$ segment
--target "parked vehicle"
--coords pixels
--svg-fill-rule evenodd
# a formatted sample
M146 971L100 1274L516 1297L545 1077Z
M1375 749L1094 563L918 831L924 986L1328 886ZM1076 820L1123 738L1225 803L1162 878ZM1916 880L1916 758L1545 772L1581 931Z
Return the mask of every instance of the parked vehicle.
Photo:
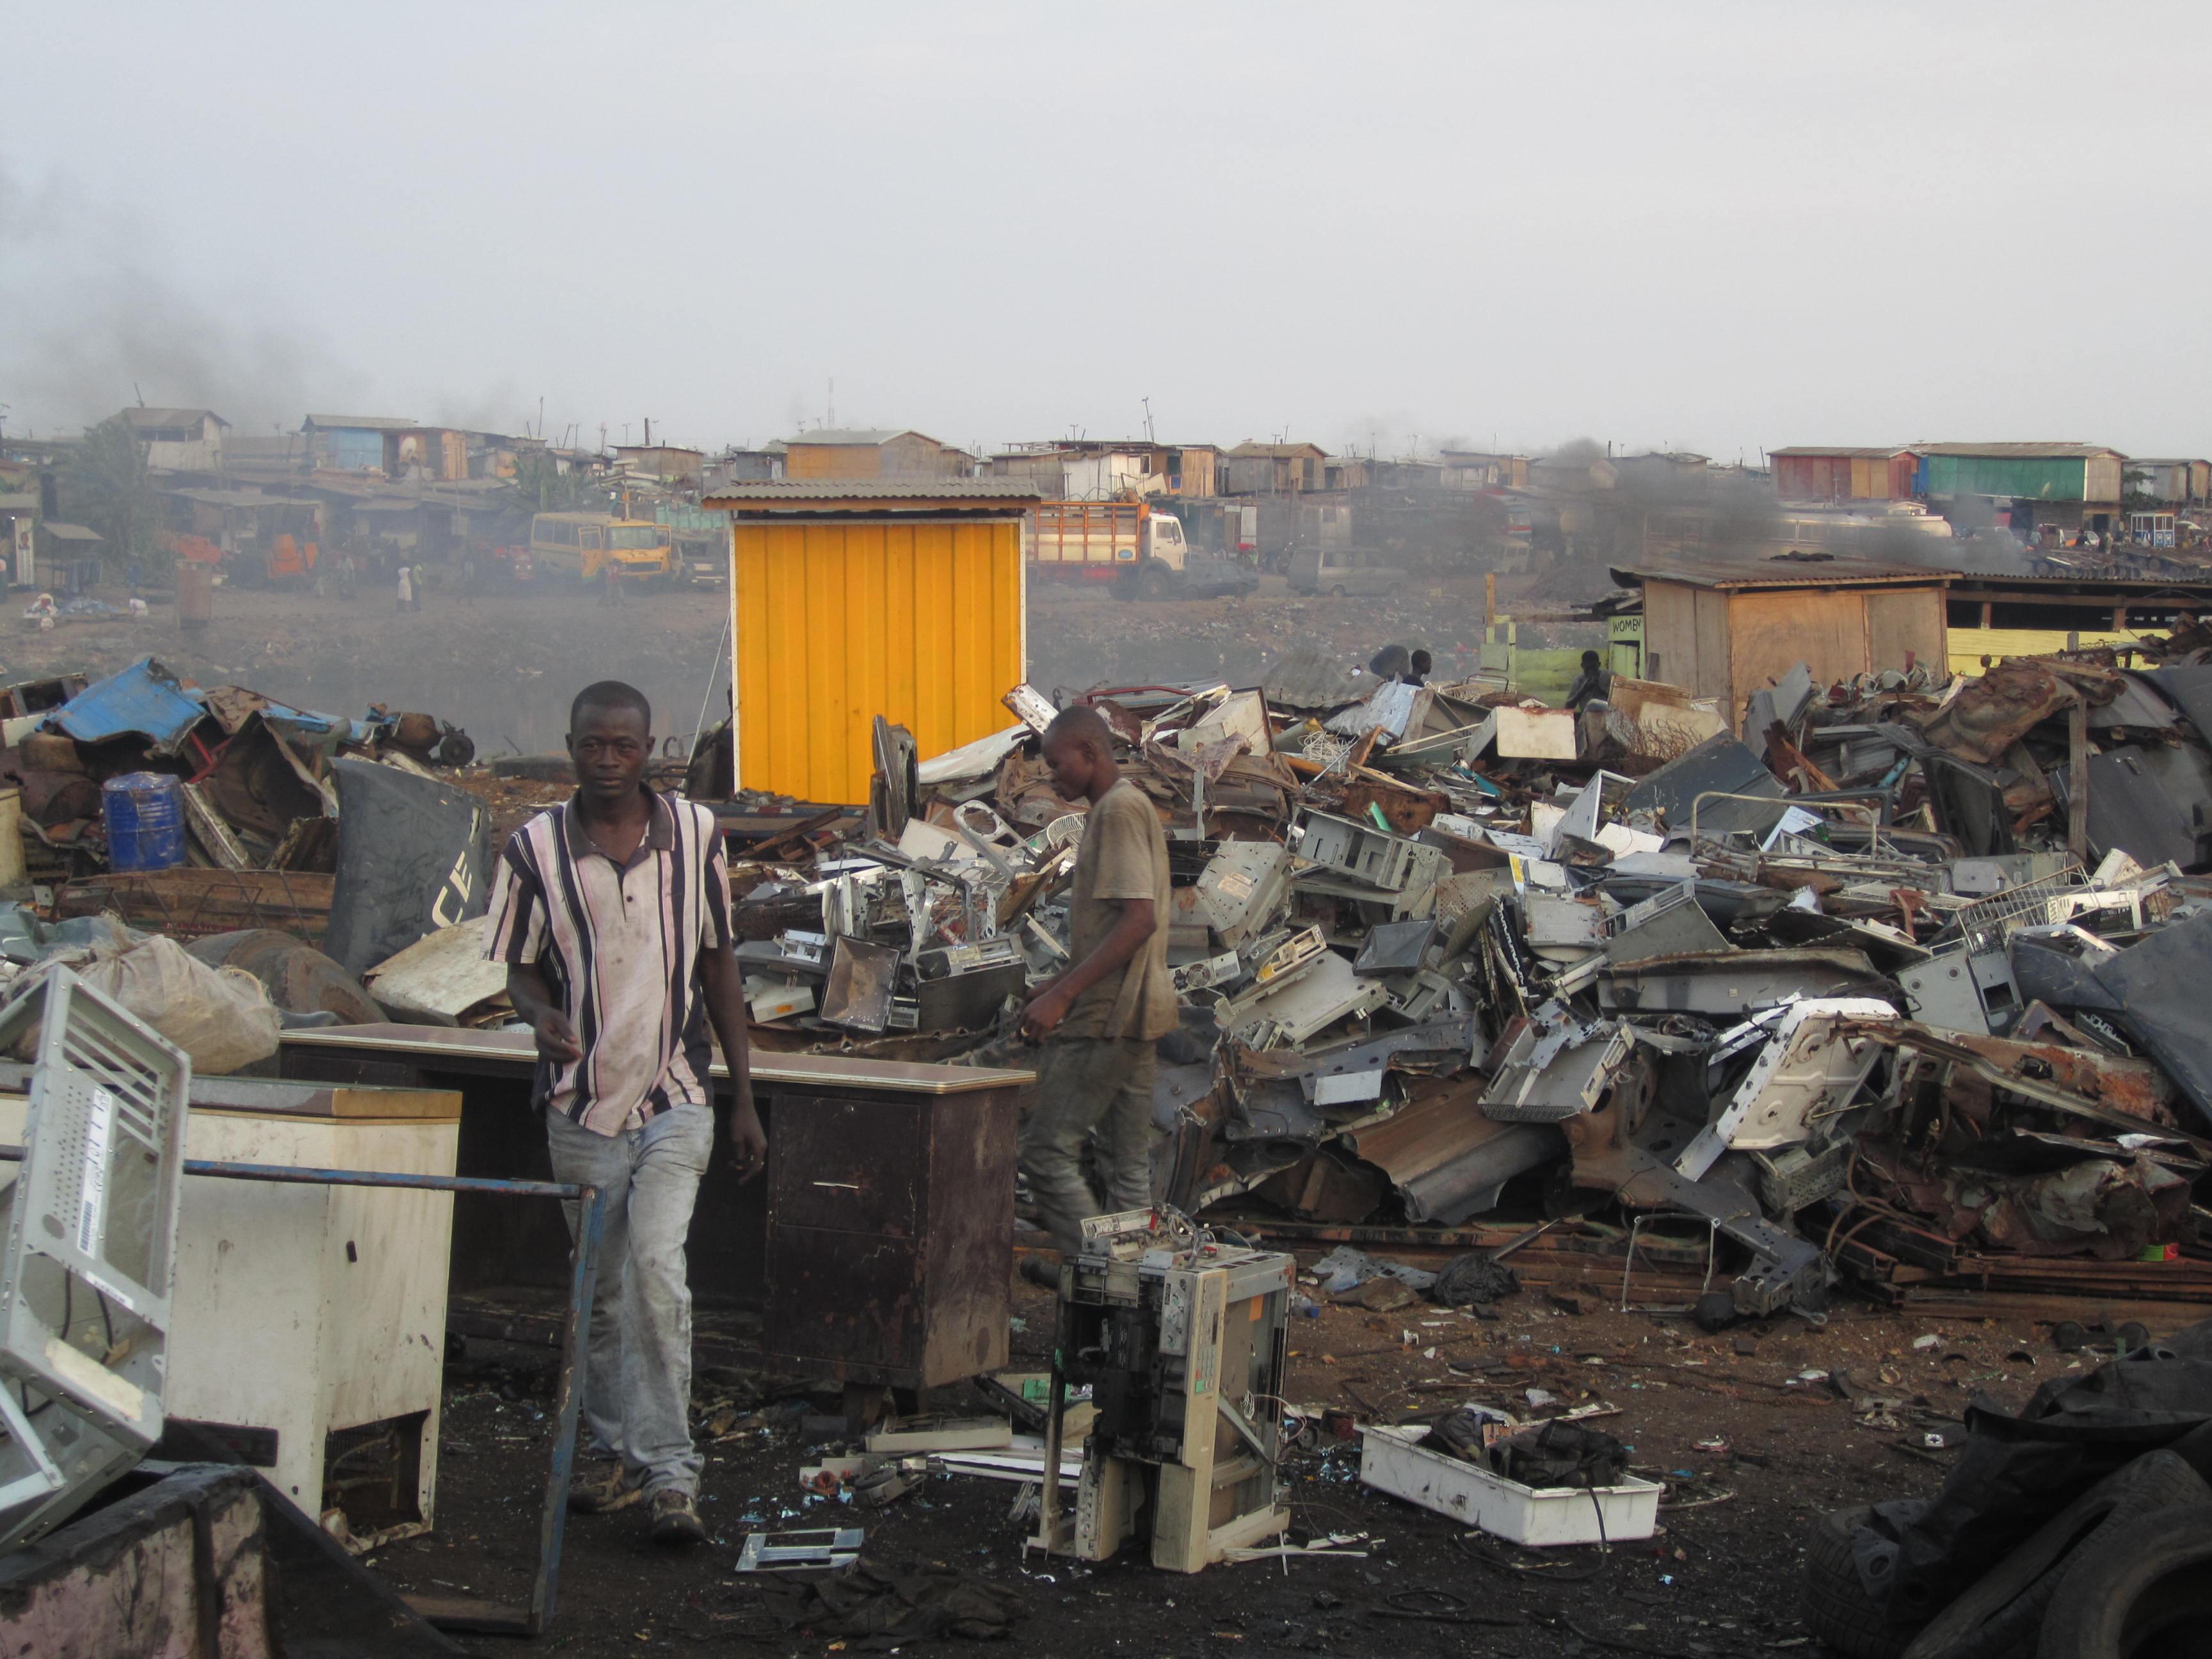
M1182 592L1189 553L1180 520L1140 500L1100 501L1046 501L1037 506L1028 556L1031 576L1044 580L1109 582L1119 599L1166 599Z
M1306 549L1295 550L1289 562L1288 582L1293 592L1339 598L1381 596L1395 592L1405 583L1408 574L1405 569L1382 563L1378 555L1366 549Z
M651 581L672 578L678 568L671 530L653 521L617 519L612 514L569 512L537 514L531 523L530 551L539 575L572 577L588 586L600 580L608 563L615 563L624 580Z

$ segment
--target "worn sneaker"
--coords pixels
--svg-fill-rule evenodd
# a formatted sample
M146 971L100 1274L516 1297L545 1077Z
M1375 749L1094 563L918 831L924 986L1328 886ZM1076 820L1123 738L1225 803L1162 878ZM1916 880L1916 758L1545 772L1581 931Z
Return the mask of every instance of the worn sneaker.
M619 1459L592 1459L580 1464L571 1481L567 1504L572 1512L590 1514L606 1513L622 1509L639 1501L643 1495L641 1481Z
M689 1546L705 1541L707 1534L691 1494L672 1487L655 1493L652 1498L648 1534L655 1542L672 1547Z

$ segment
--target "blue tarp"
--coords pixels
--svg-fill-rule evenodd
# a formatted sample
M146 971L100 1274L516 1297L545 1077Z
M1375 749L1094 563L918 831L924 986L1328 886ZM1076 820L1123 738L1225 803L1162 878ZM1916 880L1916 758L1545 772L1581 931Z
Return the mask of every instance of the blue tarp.
M46 724L81 742L95 743L129 734L145 735L157 750L173 750L207 711L195 695L183 689L174 673L149 656L92 685L49 716Z

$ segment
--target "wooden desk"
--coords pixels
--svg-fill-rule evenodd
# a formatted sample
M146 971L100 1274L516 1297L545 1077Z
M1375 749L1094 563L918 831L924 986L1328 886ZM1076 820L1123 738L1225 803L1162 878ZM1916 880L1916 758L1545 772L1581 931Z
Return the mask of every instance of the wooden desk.
M742 1185L719 1153L702 1183L687 1249L694 1293L759 1310L763 1363L849 1384L916 1389L956 1381L1005 1364L1008 1352L1018 1094L1034 1079L1026 1071L755 1052L751 1074L770 1149L764 1178ZM459 1090L462 1097L459 1174L550 1179L543 1123L530 1103L535 1048L527 1034L378 1024L286 1032L281 1059L287 1079ZM471 1205L464 1194L455 1209L452 1282L457 1292L498 1285L557 1285L566 1265L567 1241L539 1206ZM727 1072L714 1066L718 1109L727 1109Z

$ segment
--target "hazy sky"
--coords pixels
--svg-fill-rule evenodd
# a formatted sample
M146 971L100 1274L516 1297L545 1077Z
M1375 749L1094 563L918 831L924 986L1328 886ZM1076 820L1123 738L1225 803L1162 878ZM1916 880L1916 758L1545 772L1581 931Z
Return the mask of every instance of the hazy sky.
M911 426L961 444L1140 431L1147 396L1161 438L1228 443L1281 434L1396 453L1455 440L1534 449L1578 435L1735 456L1788 443L2076 437L2148 454L2212 452L2204 388L2212 235L2202 195L2212 122L2188 71L2212 57L2212 5L1784 3L721 4L78 4L13 11L0 110L0 400L10 430L70 430L131 400L211 405L251 431L329 409L520 428L636 439L645 416L674 442L757 441L822 420L832 378L838 423Z

